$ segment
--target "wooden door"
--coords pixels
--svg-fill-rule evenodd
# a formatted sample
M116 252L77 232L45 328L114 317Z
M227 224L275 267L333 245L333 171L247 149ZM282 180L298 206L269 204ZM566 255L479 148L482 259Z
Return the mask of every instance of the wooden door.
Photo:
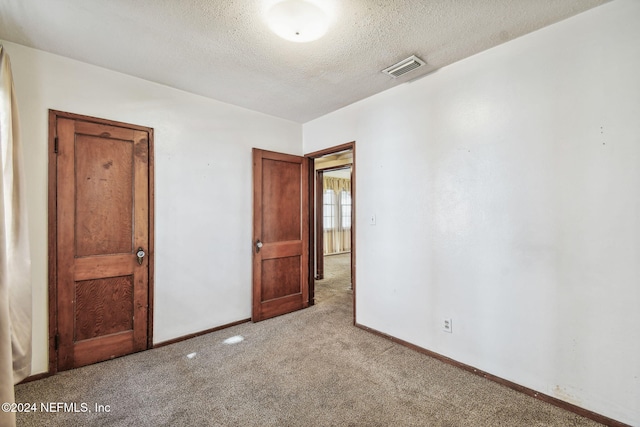
M253 285L252 320L255 322L304 308L309 305L308 290L309 259L308 164L309 160L303 157L253 149Z
M70 369L146 349L148 342L150 223L150 131L136 127L132 128L112 122L95 122L81 116L57 114L52 111L56 138L56 178L57 326L57 370Z

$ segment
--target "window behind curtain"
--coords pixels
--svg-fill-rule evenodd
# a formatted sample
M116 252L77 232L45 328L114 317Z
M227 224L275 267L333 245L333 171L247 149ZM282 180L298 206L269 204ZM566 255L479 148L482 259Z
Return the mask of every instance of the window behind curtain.
M338 212L335 193L332 189L328 189L324 191L323 200L323 224L324 230L332 230L336 228L337 224L337 214Z
M323 246L324 254L342 253L350 251L351 247L351 228L352 202L350 188L350 180L344 178L328 176L325 175L323 185L324 189L322 194L323 210Z
M352 207L351 196L350 192L346 191L340 191L340 219L341 223L340 224L342 229L351 229L351 220L352 210L351 212Z

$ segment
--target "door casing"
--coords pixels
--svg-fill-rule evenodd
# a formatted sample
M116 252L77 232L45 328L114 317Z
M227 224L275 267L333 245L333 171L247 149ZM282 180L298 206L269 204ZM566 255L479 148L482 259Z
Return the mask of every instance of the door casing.
M314 160L321 157L349 150L353 152L353 158L351 166L352 170L351 189L352 208L351 235L351 276L353 296L353 323L356 324L356 229L356 143L354 141L314 152L305 155L309 160L310 164L309 169L309 208L311 224L317 224L317 217L321 214L322 204L314 200L314 194L318 185L316 179L316 174L314 166ZM314 305L315 289L315 270L314 266L317 258L317 251L322 250L315 235L318 226L309 226L309 305Z

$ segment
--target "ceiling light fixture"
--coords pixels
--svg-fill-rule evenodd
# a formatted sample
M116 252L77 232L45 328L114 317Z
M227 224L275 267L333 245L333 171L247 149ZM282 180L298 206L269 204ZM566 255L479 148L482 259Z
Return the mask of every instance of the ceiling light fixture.
M267 10L267 21L271 30L279 36L287 40L295 42L308 42L321 38L326 32L329 25L329 18L326 12L320 7L320 3L308 0L284 0L276 3Z

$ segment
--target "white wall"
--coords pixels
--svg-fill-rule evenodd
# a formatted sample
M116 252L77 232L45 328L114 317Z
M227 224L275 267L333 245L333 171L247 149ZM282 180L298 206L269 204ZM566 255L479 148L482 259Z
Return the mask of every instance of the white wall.
M11 60L20 112L26 171L33 274L34 349L32 373L46 372L48 359L47 348L48 325L47 292L47 163L48 108L152 127L155 131L155 218L156 254L154 324L154 342L159 342L251 317L251 148L256 147L301 155L301 125L219 102L93 66L3 41Z
M303 125L304 152L310 152L354 140L357 148L357 322L531 388L632 425L640 425L640 24L640 1L618 0L470 58L409 84L402 85ZM444 318L453 318L453 334L443 333L441 325ZM377 214L377 226L368 225L369 214Z

